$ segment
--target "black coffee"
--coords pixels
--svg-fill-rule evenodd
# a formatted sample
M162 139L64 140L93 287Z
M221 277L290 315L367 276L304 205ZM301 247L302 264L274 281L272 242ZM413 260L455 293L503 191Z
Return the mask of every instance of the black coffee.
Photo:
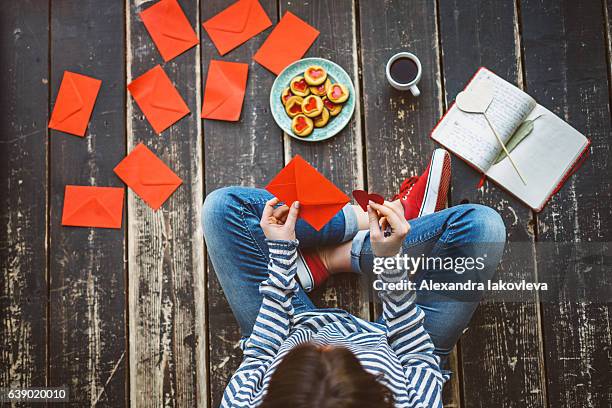
M418 73L418 66L411 58L401 57L392 62L390 69L390 74L394 81L401 84L407 84L413 81L416 77Z

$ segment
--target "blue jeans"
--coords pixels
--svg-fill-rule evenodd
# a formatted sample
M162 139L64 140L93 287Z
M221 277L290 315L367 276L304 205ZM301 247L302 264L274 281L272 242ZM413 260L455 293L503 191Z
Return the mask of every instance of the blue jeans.
M264 235L259 223L265 203L273 196L265 190L241 187L228 187L215 190L207 196L203 206L202 223L209 257L231 308L239 324L243 336L249 336L259 311L262 299L258 289L260 282L266 279L268 274L268 250ZM444 259L475 258L485 255L482 270L472 269L461 274L433 267L421 269L416 277L417 284L425 279L440 282L486 281L492 277L501 258L505 239L505 227L498 213L485 206L468 204L454 207L410 221L411 229L404 242L403 253L416 257L420 256L439 257ZM440 291L417 291L417 302L425 314L424 326L430 335L438 355L444 359L452 349L467 326L480 300L482 293L477 291L456 294ZM348 205L318 232L302 220L297 221L296 232L300 248L310 248L336 244L352 239L351 260L354 271L373 276L374 259L367 231L358 231L357 218L352 207ZM301 288L293 299L295 313L318 309Z

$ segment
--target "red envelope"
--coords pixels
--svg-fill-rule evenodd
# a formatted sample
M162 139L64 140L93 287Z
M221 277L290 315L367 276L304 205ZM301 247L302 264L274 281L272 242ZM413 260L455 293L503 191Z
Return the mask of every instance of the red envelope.
M152 38L164 60L166 62L181 54L196 45L199 41L195 32L189 22L177 0L162 0L143 11L139 14L147 30Z
M218 14L203 23L203 27L206 31L220 54L223 55L240 45L259 33L272 25L272 23L258 0L239 0Z
M300 156L296 155L277 175L265 188L280 200L289 206L296 200L300 202L300 210L299 217L302 218L314 228L319 230L350 201L348 196L341 191Z
M102 81L94 78L68 71L64 71L63 77L52 114L49 122L48 127L57 130L79 136L84 136Z
M140 143L133 149L129 155L125 158L115 167L114 172L141 198L153 209L157 210L182 183L182 180L153 153L144 144Z
M201 118L231 121L235 121L239 120L243 103L246 88L248 72L248 64L240 63L211 60L209 67L204 95Z
M124 197L124 189L115 187L102 187L86 186L66 185L62 218L62 225L67 226L109 228L120 229L122 224L122 216Z
M190 111L182 98L160 65L158 65L153 68L131 82L127 87L138 105L152 126L156 133L160 133L189 113Z
M290 12L287 12L280 21L253 57L253 59L263 66L277 75L286 67L295 61L301 59L308 49L319 35L319 31L314 28Z

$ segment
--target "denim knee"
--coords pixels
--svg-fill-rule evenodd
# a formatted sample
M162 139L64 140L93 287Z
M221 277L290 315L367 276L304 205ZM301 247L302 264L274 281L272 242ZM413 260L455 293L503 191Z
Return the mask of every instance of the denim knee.
M506 230L504 222L498 212L491 208L480 204L463 204L452 208L458 209L455 217L450 218L449 227L456 231L461 231L467 233L470 242L497 243L505 243L506 239Z
M473 221L472 222L480 231L482 242L497 243L505 243L506 239L506 227L500 214L495 210L490 207L473 204L474 210L472 216Z
M206 196L202 209L201 221L203 230L205 236L214 231L221 226L224 219L230 215L231 204L237 202L240 187L223 187L213 191Z
M465 279L470 278L474 280L484 280L492 278L496 271L503 254L506 238L506 229L503 221L498 212L491 208L486 206L475 204L462 205L459 215L455 220L451 222L451 229L458 232L454 239L454 244L459 246L476 258L480 257L484 257L485 268L480 270L473 270L472 273L465 273ZM473 278L472 274L477 274Z

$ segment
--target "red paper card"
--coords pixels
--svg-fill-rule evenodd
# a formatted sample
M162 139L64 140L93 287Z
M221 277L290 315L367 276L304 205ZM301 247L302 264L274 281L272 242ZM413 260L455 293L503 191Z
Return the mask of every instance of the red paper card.
M363 210L363 211L367 212L367 207L370 201L374 202L381 205L384 204L384 197L378 194L373 193L369 193L363 190L353 190L352 194L355 199L359 205Z
M204 95L201 118L231 121L235 121L239 120L241 112L246 88L248 73L248 64L240 63L211 60L209 67Z
M177 0L162 0L141 12L139 14L146 28L153 40L163 58L166 62L181 54L199 43L199 41L195 32L188 20Z
M259 33L272 25L272 23L258 0L239 0L218 14L203 23L203 27L206 31L220 54L223 55L240 45Z
M140 143L133 149L129 155L125 158L115 167L114 172L141 198L153 209L157 210L182 183L182 180L153 153L144 144Z
M330 181L321 174L300 156L296 155L275 177L265 188L280 200L289 206L296 200L300 202L300 209L299 216L318 231L349 202L349 198Z
M280 21L256 53L253 58L260 64L277 75L286 67L295 61L301 59L308 49L319 35L319 31L314 28L290 12L287 12Z
M124 197L124 189L115 187L102 187L86 186L66 185L62 218L62 225L67 226L109 228L120 229L122 224L122 216Z
M101 84L101 80L65 70L52 114L49 122L48 127L57 130L79 136L84 136Z
M189 113L190 111L182 98L160 65L158 65L153 68L131 82L127 87L138 105L152 126L156 133L160 133Z

